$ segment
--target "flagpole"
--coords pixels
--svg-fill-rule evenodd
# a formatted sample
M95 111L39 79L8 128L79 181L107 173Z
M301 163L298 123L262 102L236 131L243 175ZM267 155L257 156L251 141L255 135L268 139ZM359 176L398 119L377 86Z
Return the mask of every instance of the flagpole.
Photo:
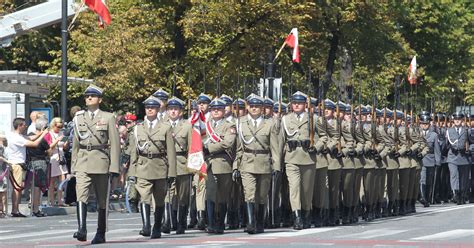
M277 53L274 59L273 60L274 63L276 59L277 59L284 48L286 44L286 42L283 42L282 46L281 47Z

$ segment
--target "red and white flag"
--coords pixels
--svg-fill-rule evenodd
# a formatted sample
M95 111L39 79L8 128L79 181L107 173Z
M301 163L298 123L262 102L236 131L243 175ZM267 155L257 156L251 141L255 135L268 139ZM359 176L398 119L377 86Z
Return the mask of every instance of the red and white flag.
M111 16L109 11L103 0L83 0L85 5L99 16L99 25L102 27L106 26L104 24L110 25L111 21Z
M298 63L300 63L300 56L298 38L298 32L297 28L293 28L290 32L285 41L285 44L292 48L293 48L292 57L292 61Z
M205 116L200 112L195 112L191 118L191 123L193 127L191 139L191 143L189 144L188 155L187 167L194 171L198 171L201 180L207 176L207 166L204 159L202 140L201 131L199 130L200 126L198 122L198 125L194 125Z
M412 85L416 84L416 73L417 67L416 56L414 56L411 62L409 67L408 78L409 83Z

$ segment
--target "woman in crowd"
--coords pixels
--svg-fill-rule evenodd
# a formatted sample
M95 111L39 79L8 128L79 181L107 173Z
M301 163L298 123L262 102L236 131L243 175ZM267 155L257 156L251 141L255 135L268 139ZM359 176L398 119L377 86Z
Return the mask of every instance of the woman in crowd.
M4 210L7 206L7 180L6 180L8 176L5 172L6 172L7 166L6 162L4 160L4 152L7 145L6 142L6 137L4 132L0 130L0 218L4 218L6 217L5 210Z
M50 167L50 174L48 194L49 202L51 206L55 206L55 188L57 188L57 206L65 206L63 202L63 196L62 191L59 187L60 182L64 180L66 175L68 172L64 151L65 140L62 140L63 135L61 131L63 128L63 122L61 118L57 117L53 118L50 124L50 130L48 134L46 134L45 139L51 148ZM59 142L54 143L57 139Z

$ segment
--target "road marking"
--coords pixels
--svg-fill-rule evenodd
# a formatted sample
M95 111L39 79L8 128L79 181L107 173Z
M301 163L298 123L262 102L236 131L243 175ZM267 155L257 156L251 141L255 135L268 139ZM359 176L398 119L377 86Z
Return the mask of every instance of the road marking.
M71 230L52 230L39 232L27 233L20 234L14 235L9 235L1 237L0 236L0 240L16 239L23 238L39 236L50 235L55 235L65 233L71 233L75 231L74 229L69 229Z
M77 230L73 230L69 232L71 233L61 235L57 235L53 237L44 237L33 239L29 239L28 242L32 242L48 240L52 240L63 239L68 240L72 239L75 240L72 237L73 232ZM114 229L116 230L111 230L105 234L118 234L125 233L133 231L132 229ZM95 233L96 232L90 232L92 233L88 233L88 239L92 239L94 237Z
M243 241L227 241L221 240L223 241L205 241L201 243L206 244L244 244L249 242Z
M444 232L437 233L432 235L423 236L415 238L412 238L412 240L419 240L434 241L439 240L456 239L465 237L474 236L474 229L455 229L457 230L452 230Z
M0 230L0 233L6 233L16 231L14 230Z
M248 237L239 237L236 239L249 240L270 240L277 239L277 237L263 237L259 235L260 236Z
M333 231L340 228L336 227L332 227L330 228L317 228L300 230L298 231L292 230L284 232L277 232L265 233L258 236L267 237L292 237L305 235L314 234L331 231Z
M466 208L470 208L474 207L474 205L456 206L457 205L450 207L444 207L431 210L424 210L428 208L422 208L423 210L417 213L404 216L401 216L393 218L383 218L375 221L369 222L372 224L387 223L385 222L395 221L412 217L412 216L416 216L417 217L435 213L439 213L451 211L458 210Z
M409 231L410 230L401 230L381 229L377 229L375 230L370 230L359 233L355 233L346 235L338 236L338 238L342 238L340 237L347 238L368 239L369 239L377 237L393 235Z

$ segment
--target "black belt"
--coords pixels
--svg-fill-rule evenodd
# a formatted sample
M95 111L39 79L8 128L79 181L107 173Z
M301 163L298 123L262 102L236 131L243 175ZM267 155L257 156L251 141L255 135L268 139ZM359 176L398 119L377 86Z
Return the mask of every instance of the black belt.
M81 149L85 149L89 151L94 150L102 150L107 149L110 147L107 145L79 145L80 150Z
M165 153L139 153L140 156L146 157L150 159L165 157Z
M183 151L181 152L176 152L176 155L179 156L187 156L188 155L187 152Z
M246 148L244 148L244 152L246 153L261 154L268 154L271 152L268 150L254 150Z

